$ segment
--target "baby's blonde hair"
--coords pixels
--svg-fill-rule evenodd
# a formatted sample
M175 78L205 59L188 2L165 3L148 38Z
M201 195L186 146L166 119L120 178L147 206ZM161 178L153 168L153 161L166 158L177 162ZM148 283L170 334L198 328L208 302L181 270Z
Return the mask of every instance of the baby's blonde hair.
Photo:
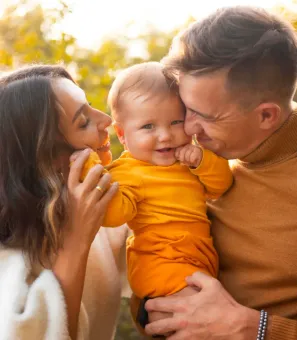
M144 101L157 97L159 98L174 94L174 95L178 96L178 90L176 84L167 78L163 73L163 65L157 62L146 62L131 66L124 70L117 76L112 85L108 97L108 105L115 121L119 121L122 116L120 118L124 105L129 101L134 100L141 96L144 96Z

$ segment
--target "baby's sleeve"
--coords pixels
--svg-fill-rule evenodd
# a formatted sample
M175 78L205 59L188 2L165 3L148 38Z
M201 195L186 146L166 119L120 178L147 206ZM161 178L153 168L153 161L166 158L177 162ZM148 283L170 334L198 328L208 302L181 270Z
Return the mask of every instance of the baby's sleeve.
M129 171L126 166L118 166L109 168L109 172L112 177L112 182L119 182L119 187L118 191L110 202L107 209L104 220L103 225L105 227L117 227L122 225L130 221L134 218L137 213L137 205L144 197L143 193L143 189L141 177L132 171Z
M218 198L229 189L233 182L233 178L232 173L227 160L223 158L218 156L209 150L203 149L203 157L201 162L199 166L195 169L191 169L192 173L199 177L200 182L204 185L206 192L207 198L212 199Z

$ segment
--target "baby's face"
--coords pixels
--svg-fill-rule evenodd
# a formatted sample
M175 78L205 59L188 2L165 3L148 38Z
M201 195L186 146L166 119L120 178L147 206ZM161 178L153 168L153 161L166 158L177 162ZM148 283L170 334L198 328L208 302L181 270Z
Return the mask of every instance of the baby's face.
M126 149L137 159L159 166L168 166L176 163L175 152L176 148L191 142L191 137L187 136L184 131L184 123L185 111L180 99L176 96L171 95L158 100L150 99L144 100L145 98L140 96L136 99L130 101L125 107L125 118L122 124L124 132L124 141Z

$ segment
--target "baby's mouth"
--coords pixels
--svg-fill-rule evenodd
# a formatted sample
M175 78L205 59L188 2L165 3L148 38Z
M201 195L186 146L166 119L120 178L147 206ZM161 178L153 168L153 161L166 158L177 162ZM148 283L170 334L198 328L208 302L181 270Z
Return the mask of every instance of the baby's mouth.
M155 151L163 153L169 152L174 149L172 148L161 148L163 149L158 149Z

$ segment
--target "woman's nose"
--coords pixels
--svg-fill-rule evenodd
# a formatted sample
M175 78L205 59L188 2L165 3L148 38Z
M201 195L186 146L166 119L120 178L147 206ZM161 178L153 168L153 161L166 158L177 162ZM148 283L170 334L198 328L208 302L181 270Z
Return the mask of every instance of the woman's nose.
M112 123L112 121L111 117L104 113L100 111L100 116L98 118L98 130L104 130L108 128Z

